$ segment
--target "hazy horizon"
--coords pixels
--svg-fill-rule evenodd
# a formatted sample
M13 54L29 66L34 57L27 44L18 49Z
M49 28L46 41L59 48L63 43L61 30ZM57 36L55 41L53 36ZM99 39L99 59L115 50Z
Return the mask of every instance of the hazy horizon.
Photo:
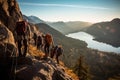
M90 22L94 23L99 22L110 21L115 18L120 18L120 7L119 3L120 5L120 0L49 0L51 1L47 0L43 0L45 1L41 0L37 1L29 0L18 0L19 5L22 12L24 14L28 16L34 15L35 16L36 16L45 21L56 22L61 21L65 22L72 21L79 21Z
M40 18L39 16L35 16L35 15L25 15L25 14L22 14L29 17L29 16L35 16L35 17L38 17L40 19L46 22L51 22L52 23L52 22L77 22L78 21L78 22L99 23L99 22L106 22L106 21L110 21L116 18L114 18L110 20L103 20L103 21L91 22L91 21L83 21L83 20L68 20L68 21L64 21L64 20L62 21L61 20L55 20L55 21L53 20L53 21L48 21ZM116 17L117 18L117 17ZM120 18L119 18L120 19Z

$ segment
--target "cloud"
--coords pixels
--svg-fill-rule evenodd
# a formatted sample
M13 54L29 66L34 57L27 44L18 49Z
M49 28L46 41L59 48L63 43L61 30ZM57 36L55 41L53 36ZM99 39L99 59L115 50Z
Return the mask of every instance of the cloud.
M75 8L79 8L90 9L94 9L105 10L110 8L99 7L87 6L75 5L61 4L47 4L33 3L20 3L20 5L24 5L33 6L39 6L52 7L64 7Z

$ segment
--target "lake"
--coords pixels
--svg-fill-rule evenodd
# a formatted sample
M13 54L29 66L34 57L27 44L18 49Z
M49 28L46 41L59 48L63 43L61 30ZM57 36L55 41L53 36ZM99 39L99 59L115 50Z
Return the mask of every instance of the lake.
M69 37L81 40L85 41L88 45L87 47L89 48L96 49L97 49L101 51L110 52L120 53L120 47L117 48L105 43L100 42L93 40L95 38L93 36L85 32L79 32L75 33L72 33L65 36Z

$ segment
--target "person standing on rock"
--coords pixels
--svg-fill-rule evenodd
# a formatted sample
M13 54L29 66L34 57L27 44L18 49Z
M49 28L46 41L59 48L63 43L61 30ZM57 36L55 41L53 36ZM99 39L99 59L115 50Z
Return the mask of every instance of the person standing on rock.
M54 58L54 56L56 53L58 46L57 44L54 48L54 45L51 49L50 56L52 58Z
M54 46L53 39L51 34L47 33L45 36L45 40L44 38L45 42L44 50L45 52L45 58L47 58L49 54L50 51L50 47L53 46Z
M38 38L37 33L34 32L33 37L34 41L34 45L37 46L37 36Z
M16 26L15 30L17 34L17 38L18 52L20 57L25 57L27 52L28 46L28 41L30 37L30 28L28 24L27 20L18 20L20 21L16 22ZM23 45L23 50L22 48Z
M41 49L40 50L42 49L43 41L42 36L40 35L38 35L37 42L37 49Z
M55 56L56 54L56 60L59 65L59 56L63 54L63 50L62 45L58 45L56 52Z

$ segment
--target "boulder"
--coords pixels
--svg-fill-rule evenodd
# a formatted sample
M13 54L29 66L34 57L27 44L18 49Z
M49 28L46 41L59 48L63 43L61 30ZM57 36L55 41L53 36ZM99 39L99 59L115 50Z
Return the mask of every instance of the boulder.
M59 65L53 60L49 58L46 60L39 60L41 61L34 59L33 61L33 65L22 65L17 67L16 79L21 80L73 80L71 77L64 72L64 67L63 67Z
M0 25L0 57L9 57L16 53L16 48L17 50L15 43L14 38L12 33L8 28L1 24Z

